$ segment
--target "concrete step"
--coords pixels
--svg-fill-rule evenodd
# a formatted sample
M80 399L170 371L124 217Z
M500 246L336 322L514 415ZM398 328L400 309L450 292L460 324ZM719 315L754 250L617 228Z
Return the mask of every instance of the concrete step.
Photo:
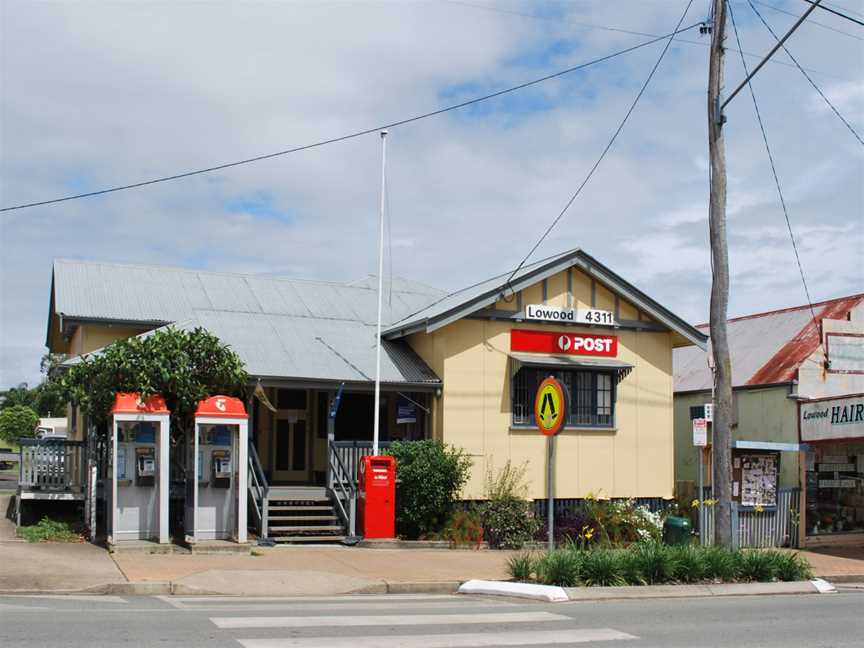
M334 535L316 536L310 535L308 536L278 536L271 539L278 543L312 543L316 542L323 543L340 543L345 540L345 535Z
M295 521L300 521L304 522L317 521L321 522L326 521L334 521L338 519L336 515L312 515L304 516L306 515L288 516L271 516L269 516L269 522L278 521L284 521L288 522Z
M334 507L323 505L277 505L273 506L269 506L267 510L271 511L332 511Z
M343 532L344 530L343 525L291 525L287 526L268 526L268 532L309 532L313 531L320 532Z

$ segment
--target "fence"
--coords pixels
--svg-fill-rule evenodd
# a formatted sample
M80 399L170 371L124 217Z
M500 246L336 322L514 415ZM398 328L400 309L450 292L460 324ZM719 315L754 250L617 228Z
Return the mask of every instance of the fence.
M737 547L766 547L799 546L800 488L787 488L778 490L776 507L767 507L759 511L750 507L744 508L733 502L732 515L733 545ZM714 532L714 506L705 506L703 520L699 534L702 544L706 546L713 544ZM706 488L702 499L710 499L711 494L710 488Z
M20 441L19 486L22 490L35 490L65 492L82 492L84 484L84 442L52 439L48 440L25 439Z

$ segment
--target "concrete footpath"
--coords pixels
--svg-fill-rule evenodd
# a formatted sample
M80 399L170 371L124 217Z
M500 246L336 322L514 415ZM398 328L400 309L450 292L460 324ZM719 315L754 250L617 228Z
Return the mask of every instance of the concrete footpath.
M5 593L38 591L71 592L103 587L109 584L123 584L128 581L105 550L89 543L29 543L17 537L14 523L5 517L0 517L0 591ZM5 497L3 502L5 511Z
M799 552L810 564L814 574L818 576L834 582L864 582L864 545L855 547L839 547L822 549L804 550Z
M493 551L377 549L320 546L316 547L254 547L252 555L215 554L211 555L163 555L121 551L113 555L114 561L129 581L144 583L170 583L173 592L248 595L324 595L354 593L454 592L461 582L472 578L494 580L507 579L507 561L513 552Z

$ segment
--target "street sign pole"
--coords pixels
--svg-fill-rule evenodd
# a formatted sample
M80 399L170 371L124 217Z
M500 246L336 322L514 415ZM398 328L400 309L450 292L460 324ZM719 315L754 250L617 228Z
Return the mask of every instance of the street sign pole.
M554 456L555 446L555 435L547 436L547 515L548 537L548 550L553 550L555 545L554 540L554 490L555 468Z
M698 472L698 496L699 504L698 513L699 515L698 524L700 544L703 544L705 536L704 521L704 504L703 500L704 486L703 465L704 451L703 447L697 446Z
M547 514L548 548L551 552L554 548L554 492L555 470L555 436L564 426L567 415L567 399L563 386L551 375L542 381L536 393L534 406L535 420L539 431L547 437Z

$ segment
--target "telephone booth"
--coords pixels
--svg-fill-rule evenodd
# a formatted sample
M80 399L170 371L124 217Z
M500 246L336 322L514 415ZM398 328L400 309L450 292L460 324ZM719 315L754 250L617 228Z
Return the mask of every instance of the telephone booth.
M195 415L194 433L187 444L187 484L185 518L186 538L188 543L230 539L244 544L247 540L247 476L248 448L248 417L242 400L227 396L213 396L199 402Z
M138 393L117 393L111 415L111 431L109 453L110 486L106 491L108 502L107 512L108 542L114 544L125 541L155 540L161 543L169 543L169 461L170 413L162 396L154 395L143 401Z

